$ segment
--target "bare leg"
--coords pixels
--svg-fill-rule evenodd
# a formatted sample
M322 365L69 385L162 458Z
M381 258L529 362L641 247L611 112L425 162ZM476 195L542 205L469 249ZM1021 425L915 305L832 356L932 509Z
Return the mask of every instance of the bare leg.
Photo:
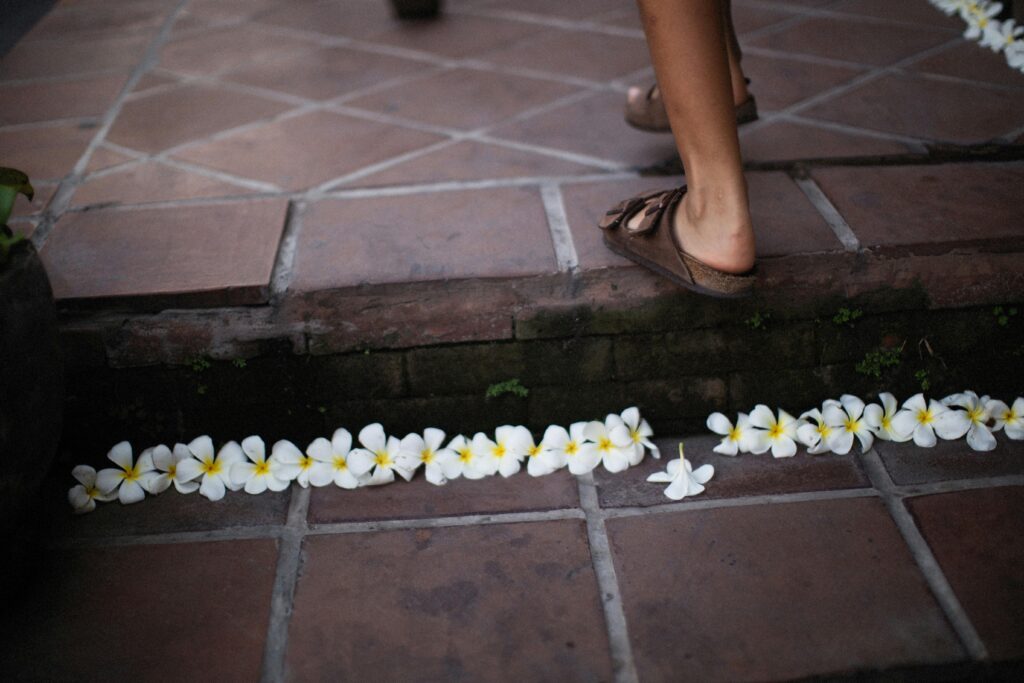
M715 268L736 273L748 270L754 263L754 240L735 120L728 43L723 7L719 0L638 0L654 68L685 171L689 190L676 214L674 229L688 253Z

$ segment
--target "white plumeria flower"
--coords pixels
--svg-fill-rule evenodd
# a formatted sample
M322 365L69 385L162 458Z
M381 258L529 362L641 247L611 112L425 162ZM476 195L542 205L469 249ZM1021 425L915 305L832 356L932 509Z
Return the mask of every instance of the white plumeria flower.
M750 413L749 422L751 426L763 430L760 435L764 440L755 444L751 451L756 454L765 452L770 449L774 458L791 457L797 452L796 440L798 429L802 423L780 408L777 416L765 405L759 404Z
M97 474L95 469L86 465L79 465L72 469L72 476L80 483L71 488L68 493L68 500L76 514L82 514L93 511L96 506L96 501L106 502L116 498L116 494L110 493L103 493L96 485Z
M580 446L584 452L593 452L600 460L607 471L614 473L626 470L630 465L635 452L633 448L633 440L628 429L624 423L615 424L610 428L603 421L592 421L585 424L583 431L583 437L588 441Z
M412 478L413 472L400 465L397 460L401 445L401 441L397 437L385 435L382 425L378 422L366 426L359 432L358 439L363 449L354 449L350 452L349 461L361 470L369 462L368 472L372 467L372 473L370 478L366 483L371 486L392 483L396 472L407 481Z
M925 447L934 447L937 441L936 435L944 439L954 439L963 436L969 427L969 421L961 411L953 411L933 399L926 403L923 394L918 393L906 401L903 405L904 410L899 412L893 419L893 428L900 433L911 433L916 446Z
M550 449L543 438L539 444L535 442L532 435L527 428L521 426L516 428L523 431L522 437L526 446L526 454L527 470L529 475L534 477L547 475L555 471L558 467L553 466L553 458L548 457ZM560 466L564 466L564 462Z
M751 452L756 448L759 453L768 450L764 445L765 440L761 431L752 427L747 414L739 413L735 426L723 413L715 412L707 417L706 425L709 430L723 437L713 451L723 455L735 456L739 453Z
M997 15L1002 9L1001 3L984 4L976 2L968 2L966 6L966 11L964 17L968 25L963 36L968 39L975 40L981 37L990 26L993 21L993 17Z
M473 441L462 435L459 435L452 439L447 448L455 453L457 457L456 465L447 476L451 479L461 476L471 480L477 480L494 473L488 470L489 460L484 453L476 448Z
M264 441L259 436L250 436L242 441L241 448L247 459L233 464L229 471L229 476L234 486L242 486L247 493L254 494L260 494L267 490L275 492L282 491L288 487L292 478L296 474L292 468L281 464L275 458L266 456L266 447Z
M1024 397L1018 397L1011 406L1000 400L990 400L987 407L995 421L992 431L1005 430L1006 436L1012 440L1024 440Z
M202 474L199 490L200 494L212 501L216 501L223 498L227 489L238 490L230 480L230 469L233 464L243 461L245 457L239 445L233 441L228 442L215 454L212 439L204 435L193 440L187 446L193 460L185 459L179 461L177 468L178 474L188 481Z
M539 457L550 472L554 472L567 466L567 457L563 447L556 448L556 444L565 445L570 439L569 435L562 427L555 425L550 425L546 429L541 441Z
M974 451L989 451L996 448L996 440L988 426L991 417L991 402L988 396L979 397L974 391L966 391L962 393L951 395L942 401L944 405L962 407L969 422L966 438L968 444Z
M952 15L956 13L962 13L968 1L969 0L931 0L932 4L948 15Z
M334 484L345 489L354 489L358 487L368 478L368 472L372 464L365 461L358 463L351 461L350 456L352 441L351 434L345 428L339 428L334 433L330 442L322 437L315 439L308 449L309 455L315 460L326 465L331 474Z
M803 413L800 417L804 422L797 430L798 440L807 447L808 453L814 455L832 452L832 445L838 436L839 432L833 429L826 421L821 410L816 408ZM826 401L825 408L830 403ZM837 404L838 402L830 401Z
M520 471L522 464L522 459L525 457L529 439L525 438L523 433L509 424L496 428L494 441L482 433L477 433L474 437L474 447L484 456L489 474L499 473L504 477L512 476Z
M990 22L981 39L981 45L988 47L995 52L1000 52L1010 48L1015 44L1019 42L1018 39L1024 32L1024 26L1017 26L1014 19L1010 19L1003 22Z
M163 444L142 452L150 451L152 462L155 469L142 483L147 492L155 495L167 490L173 482L177 492L184 494L194 493L199 487L199 483L193 480L202 473L197 467L192 467L190 472L182 473L179 468L180 461L191 460L196 463L186 445L179 443L174 446L173 451Z
M130 444L125 440L115 445L107 454L108 459L116 464L119 468L109 468L101 470L97 473L96 482L97 487L104 493L112 493L117 489L117 497L122 504L129 504L138 502L144 499L146 493L142 483L148 480L148 476L154 469L150 452L144 452L137 461L133 462L132 449Z
M694 470L689 462L684 458L683 443L679 444L679 458L669 461L665 472L655 472L647 478L647 482L658 483L671 482L665 490L665 495L672 500L680 500L688 496L692 496L702 493L705 489L704 485L711 479L714 473L713 465L706 464Z
M893 420L900 411L898 403L894 396L888 392L883 392L879 394L881 405L872 403L864 408L864 420L877 438L885 441L902 442L909 441L913 435L909 433L901 433L894 430Z
M855 436L860 441L863 453L873 446L874 435L864 417L865 405L863 401L856 396L845 394L840 397L839 403L831 402L825 405L822 411L823 419L835 434L834 438L829 444L832 451L842 455L850 452Z
M577 422L570 425L568 432L564 427L556 425L549 426L545 433L544 442L549 445L551 454L550 458L552 462L564 461L572 474L577 475L585 474L593 470L602 459L596 449L584 449L585 436L583 432L587 422Z
M454 451L440 447L446 435L441 429L427 428L422 435L411 433L401 440L398 460L402 467L414 472L422 463L426 480L435 485L445 485L449 477L455 478L460 475L459 457Z
M329 463L319 461L307 452L302 452L295 444L288 440L283 439L274 443L271 452L271 457L278 465L276 476L287 481L296 481L302 488L327 486L333 479L333 474Z
M630 466L638 465L643 460L645 449L649 450L654 458L660 458L660 451L651 439L653 431L647 421L641 417L639 410L636 406L625 409L621 414L608 414L604 422L609 430L621 424L627 428L632 442L632 453L629 459Z
M1024 40L1016 40L1012 43L1004 48L1004 54L1008 64L1011 68L1024 70Z

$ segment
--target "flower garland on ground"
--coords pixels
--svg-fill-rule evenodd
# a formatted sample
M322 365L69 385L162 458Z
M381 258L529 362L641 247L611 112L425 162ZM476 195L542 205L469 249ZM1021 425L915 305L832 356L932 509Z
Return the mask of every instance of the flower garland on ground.
M316 438L304 452L287 440L276 441L268 456L265 443L258 435L226 443L216 452L210 436L201 436L186 445L148 447L135 459L129 442L118 442L107 455L117 467L98 471L84 464L71 471L78 484L69 490L68 499L77 514L94 510L97 503L117 500L128 505L165 491L173 484L180 494L198 492L213 502L224 497L227 490L243 490L251 494L285 490L293 481L304 487L333 485L346 489L390 484L398 477L408 482L421 466L428 482L439 486L459 477L474 480L498 474L508 478L525 468L531 476L544 476L566 467L574 475L586 474L601 465L612 474L640 464L648 451L657 459L661 453L651 440L654 432L635 406L602 421L576 422L569 427L549 426L538 444L525 426L498 426L493 438L479 431L471 438L458 434L443 446L446 433L433 427L401 438L386 435L380 423L369 424L357 433L360 447L354 448L351 433L340 427L330 439ZM938 441L964 438L974 451L992 451L996 446L995 432L1003 430L1010 440L1024 440L1024 396L1011 404L966 390L937 401L916 393L901 405L891 393L879 393L879 403L868 404L849 393L796 416L758 404L749 414L740 412L734 422L718 411L707 417L707 428L722 437L714 452L728 456L770 453L776 458L793 457L802 444L810 454L849 453L857 441L865 453L877 439L934 448ZM709 463L694 470L679 443L679 458L668 462L666 470L648 476L649 483L669 483L664 495L675 501L701 493L715 471Z
M479 431L472 438L459 434L445 444L445 432L429 427L421 434L413 433L401 438L386 434L380 422L365 426L357 435L359 447L353 448L353 434L341 427L330 438L316 438L304 452L287 439L275 442L268 453L265 442L258 436L247 437L240 443L230 440L217 451L210 436L201 436L186 444L160 445L143 450L136 459L127 440L116 444L106 455L117 467L98 470L83 464L71 470L78 483L68 491L68 500L76 513L91 512L98 502L117 500L129 505L167 490L172 484L180 494L197 492L211 501L221 500L228 490L257 494L267 491L282 491L295 481L302 487L334 485L346 489L389 484L398 478L409 481L421 466L427 481L438 486L460 477L473 480L498 474L508 478L525 467L531 476L544 476L566 467L574 475L586 474L601 464L608 472L620 472L641 462L648 451L656 458L661 457L651 438L654 432L635 406L619 414L611 413L602 421L578 422L567 428L556 425L548 426L539 444L526 426L500 426L492 437Z
M1002 22L994 17L1002 10L1002 3L989 0L929 0L933 5L948 15L958 14L968 24L963 37L973 40L978 40L982 45L998 53L1003 53L1010 67L1024 72L1024 26L1018 26L1013 18Z

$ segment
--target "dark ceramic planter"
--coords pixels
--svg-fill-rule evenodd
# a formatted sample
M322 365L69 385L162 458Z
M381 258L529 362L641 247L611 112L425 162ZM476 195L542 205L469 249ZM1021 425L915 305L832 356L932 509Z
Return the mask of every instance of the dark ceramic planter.
M61 431L63 394L63 366L58 341L56 312L51 287L43 266L34 248L29 244L14 249L8 261L0 266L0 520L5 546L4 574L14 578L23 571L37 525L41 483L52 465Z
M437 18L441 13L442 0L391 0L393 10L396 17L402 20L416 20Z

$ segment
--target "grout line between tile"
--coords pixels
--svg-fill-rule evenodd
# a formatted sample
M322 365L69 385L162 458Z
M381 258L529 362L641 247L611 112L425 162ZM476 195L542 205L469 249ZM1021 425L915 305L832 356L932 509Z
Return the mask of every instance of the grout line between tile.
M592 473L577 477L580 505L585 514L589 545L607 626L610 651L616 683L637 683L638 676L630 642L620 587L617 578L605 525L604 515L599 505L595 482Z
M798 503L803 502L870 497L877 497L878 493L870 488L857 488L826 491L817 491L760 495L731 498L695 500L684 502L667 503L644 507L630 507L602 508L602 514L609 519L722 508Z
M519 11L468 7L445 9L450 14L516 21L569 31L598 33L613 36L644 39L643 31L639 29L624 28L585 20L575 20L552 16Z
M878 490L920 570L940 606L971 657L976 660L987 660L989 656L985 645L956 596L930 548L905 505L876 451L872 449L859 457L874 487Z
M293 600L301 563L302 540L307 528L306 521L310 496L309 488L299 488L291 497L285 528L279 540L278 562L272 591L270 613L262 664L261 683L275 683L285 680L285 670L288 633L293 606Z
M553 245L556 262L560 271L573 273L579 271L579 262L565 208L560 186L556 183L548 182L540 186L541 196Z
M31 240L37 251L41 251L49 234L61 215L69 205L76 189L85 176L85 170L93 153L102 143L125 103L127 96L144 75L148 71L157 63L160 49L169 38L173 25L184 9L189 0L178 0L177 4L168 13L155 37L150 41L140 60L132 70L115 99L103 116L97 130L69 174L63 180L48 205L39 224L31 236Z
M298 245L298 239L301 234L304 215L308 205L304 200L294 200L289 202L284 228L278 248L270 280L270 298L269 302L272 306L277 303L287 290L293 279L294 273L294 263Z
M277 538L281 533L281 527L277 525L260 525L262 526L235 527L201 531L192 531L116 536L76 537L54 539L49 543L50 547L65 549L104 547L136 546L209 542Z
M927 146L918 138L868 129L837 122L791 114L780 113L776 116L776 120L785 121L826 130L830 130L846 134L896 142L912 147L915 152L925 154L929 151Z
M410 529L433 528L538 522L573 519L584 519L584 513L574 507L554 510L467 515L433 518L382 520L359 522L347 522L314 524L309 527L306 535L326 535L360 533Z
M827 197L812 177L793 174L792 179L823 218L832 230L847 252L857 252L862 248L859 240L851 228L834 205Z

